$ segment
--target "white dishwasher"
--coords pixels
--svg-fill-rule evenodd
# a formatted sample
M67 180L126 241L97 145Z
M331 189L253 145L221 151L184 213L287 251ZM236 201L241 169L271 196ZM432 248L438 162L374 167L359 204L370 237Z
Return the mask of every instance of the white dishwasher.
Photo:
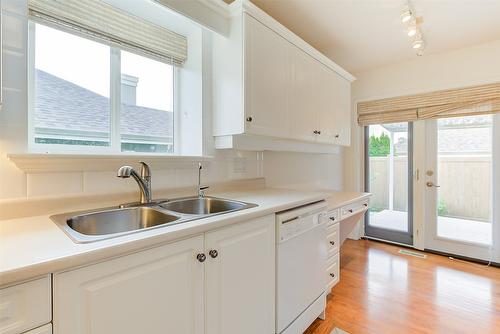
M323 315L326 304L325 286L326 282L325 271L327 250L325 229L327 216L326 207L326 202L322 201L282 212L276 214L277 242L276 260L277 268L276 278L277 290L276 306L277 310L276 333L281 334L300 334L319 316Z

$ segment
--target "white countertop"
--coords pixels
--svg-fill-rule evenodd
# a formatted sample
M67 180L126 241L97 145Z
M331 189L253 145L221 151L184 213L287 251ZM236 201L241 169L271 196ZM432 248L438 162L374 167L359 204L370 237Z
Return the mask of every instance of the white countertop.
M199 234L234 223L248 220L265 215L270 214L320 200L326 199L330 208L338 207L369 196L369 194L352 192L312 191L269 189L237 191L209 194L213 196L238 200L258 204L258 207L170 226L160 227L106 240L83 244L74 243L47 215L6 220L0 221L0 286L6 286L50 273L63 271L104 259L129 253L161 244Z

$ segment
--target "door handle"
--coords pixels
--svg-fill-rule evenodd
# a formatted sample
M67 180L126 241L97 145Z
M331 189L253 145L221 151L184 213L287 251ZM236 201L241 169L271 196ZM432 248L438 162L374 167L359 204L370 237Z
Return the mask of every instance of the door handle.
M439 185L435 185L433 182L429 181L426 183L427 187L436 187L436 188L440 187Z

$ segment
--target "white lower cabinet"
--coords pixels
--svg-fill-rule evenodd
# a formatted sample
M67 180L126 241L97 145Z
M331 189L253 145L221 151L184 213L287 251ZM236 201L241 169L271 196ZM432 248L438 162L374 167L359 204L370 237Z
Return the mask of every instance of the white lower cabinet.
M51 282L50 275L48 275L31 281L0 289L0 334L18 334L51 322Z
M206 234L205 243L208 255L206 270L206 334L257 334L274 333L275 325L275 277L274 273L275 261L275 218L273 214L243 224L239 224ZM214 259L209 252L215 250L218 254Z
M203 333L204 323L204 264L196 260L196 253L203 253L204 236L197 236L192 238L78 269L54 275L54 310L53 321L55 334L102 334L173 333L180 334Z
M184 240L70 271L54 275L54 307L53 322L55 334L103 334L118 333L122 334L155 333L195 334L204 333L274 333L274 215L264 217L227 227Z

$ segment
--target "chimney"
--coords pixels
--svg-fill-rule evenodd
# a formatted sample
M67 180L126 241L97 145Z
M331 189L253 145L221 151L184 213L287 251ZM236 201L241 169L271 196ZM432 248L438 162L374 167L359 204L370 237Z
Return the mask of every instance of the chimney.
M121 74L121 100L123 104L130 105L136 105L136 90L138 81L138 77L133 76L125 74Z

